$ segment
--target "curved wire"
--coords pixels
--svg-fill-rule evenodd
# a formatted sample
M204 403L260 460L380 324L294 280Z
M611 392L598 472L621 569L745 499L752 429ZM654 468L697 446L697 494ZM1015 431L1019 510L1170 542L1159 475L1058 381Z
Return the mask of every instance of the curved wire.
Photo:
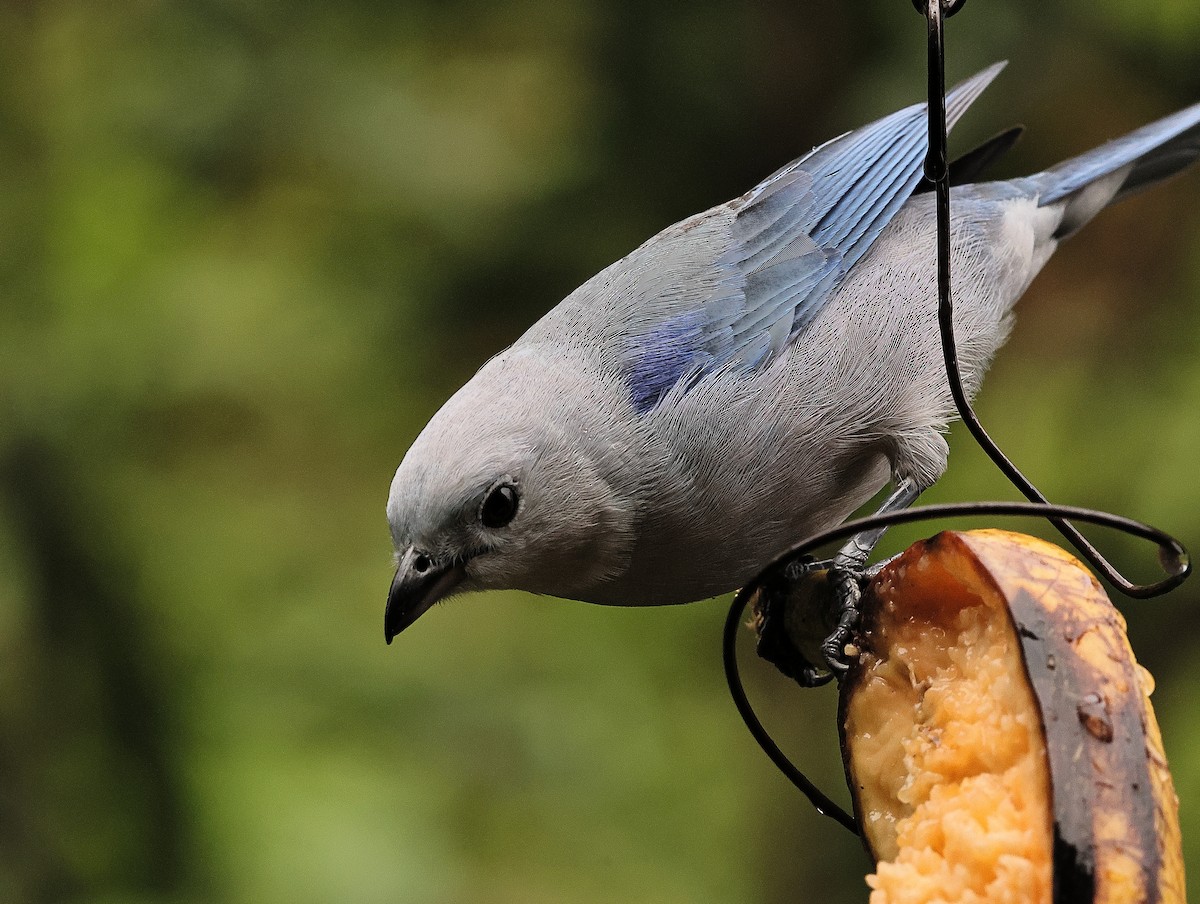
M980 502L943 503L885 512L850 520L806 538L778 556L770 563L738 593L738 597L749 597L768 579L793 560L834 541L876 528L941 518L990 516L1011 517L1068 518L1114 529L1155 543L1172 554L1186 557L1186 552L1178 540L1159 528L1121 515L1077 506L1013 501L984 501Z
M722 653L728 687L732 698L748 729L759 745L776 766L805 796L819 813L832 818L853 834L859 835L856 819L828 797L794 765L778 746L762 724L749 701L742 683L737 665L736 642L744 611L752 593L739 592L730 608L725 621L722 639Z
M950 264L949 168L947 163L944 64L944 20L959 11L967 0L912 0L915 7L926 16L927 27L929 143L925 166L926 177L934 183L937 215L938 319L947 379L959 415L975 439L997 467L1030 502L988 502L933 505L883 513L849 521L804 540L774 560L737 594L727 615L723 635L723 661L730 693L747 727L769 758L817 809L856 835L860 833L855 819L818 789L783 753L760 722L745 693L737 667L736 634L747 603L765 579L792 560L836 539L846 538L869 529L938 518L961 516L1029 516L1046 518L1104 578L1129 597L1144 599L1160 595L1180 585L1192 571L1187 549L1174 537L1152 526L1122 516L1086 508L1051 504L991 439L972 408L961 379L953 323ZM1128 581L1068 519L1105 526L1157 543L1165 578L1145 585Z

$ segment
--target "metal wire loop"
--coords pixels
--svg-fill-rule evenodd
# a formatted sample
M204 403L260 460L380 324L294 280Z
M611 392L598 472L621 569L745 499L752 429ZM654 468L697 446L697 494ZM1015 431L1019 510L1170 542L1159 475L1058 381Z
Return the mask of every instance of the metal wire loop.
M1085 508L1032 502L1008 502L999 501L938 504L882 513L846 522L805 539L775 559L736 595L724 623L722 655L730 694L746 726L761 748L776 766L809 801L820 814L829 816L853 834L861 834L856 820L824 793L793 764L774 741L755 713L742 684L737 664L736 641L746 607L753 596L762 586L785 570L789 564L828 544L874 528L906 523L955 517L1026 517L1071 519L1109 527L1151 541L1185 559L1186 552L1176 539L1155 527L1118 515Z

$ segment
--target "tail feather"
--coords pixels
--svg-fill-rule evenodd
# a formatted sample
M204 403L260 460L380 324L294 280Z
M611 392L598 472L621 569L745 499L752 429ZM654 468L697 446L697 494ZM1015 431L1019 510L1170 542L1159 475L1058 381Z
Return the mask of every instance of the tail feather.
M1124 136L1113 140L1032 177L1039 187L1038 204L1043 206L1056 203L1077 193L1094 194L1087 206L1095 205L1094 192L1085 192L1086 188L1103 180L1113 193L1104 203L1123 198L1178 172L1200 157L1200 102ZM1121 169L1128 170L1120 180L1114 175Z

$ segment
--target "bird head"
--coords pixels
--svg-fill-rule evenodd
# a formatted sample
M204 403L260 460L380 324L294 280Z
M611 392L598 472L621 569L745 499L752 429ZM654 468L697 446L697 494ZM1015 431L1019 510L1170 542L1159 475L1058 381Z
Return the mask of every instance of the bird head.
M588 587L623 567L635 505L619 484L624 443L620 407L603 404L604 382L580 364L531 349L511 349L493 359L436 414L405 455L392 482L387 509L397 565L387 602L384 633L388 642L438 601L465 590L514 589L582 598Z

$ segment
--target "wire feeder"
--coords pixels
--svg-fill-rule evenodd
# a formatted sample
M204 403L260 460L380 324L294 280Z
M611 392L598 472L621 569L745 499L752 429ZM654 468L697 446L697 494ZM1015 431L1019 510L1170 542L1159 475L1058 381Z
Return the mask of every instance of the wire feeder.
M979 445L1028 502L975 502L923 506L856 519L808 538L775 559L735 596L724 625L722 657L730 694L750 733L777 767L817 809L857 836L861 833L854 817L824 794L784 754L754 713L739 675L736 648L737 633L749 598L763 583L793 561L830 542L873 528L949 517L1006 516L1043 517L1055 526L1093 568L1125 595L1142 600L1161 595L1180 585L1190 574L1191 566L1187 551L1177 539L1159 529L1125 517L1093 509L1052 504L1007 457L983 427L970 404L961 381L954 331L950 273L950 194L945 107L944 50L943 22L964 7L966 0L913 0L914 6L927 18L928 107L929 141L924 172L936 191L939 327L948 383L959 415ZM1108 527L1157 544L1165 578L1147 585L1128 581L1070 521L1074 520Z

